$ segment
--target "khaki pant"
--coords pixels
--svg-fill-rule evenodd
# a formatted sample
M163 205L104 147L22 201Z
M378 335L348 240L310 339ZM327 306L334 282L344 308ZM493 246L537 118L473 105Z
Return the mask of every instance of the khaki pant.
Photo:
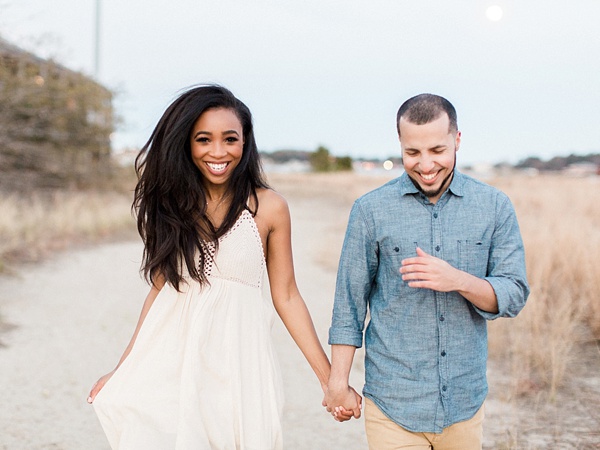
M484 417L484 406L471 419L451 425L438 434L434 433L411 432L403 428L384 415L371 399L365 398L365 423L367 438L370 450L395 450L408 448L412 450L482 450L482 425Z

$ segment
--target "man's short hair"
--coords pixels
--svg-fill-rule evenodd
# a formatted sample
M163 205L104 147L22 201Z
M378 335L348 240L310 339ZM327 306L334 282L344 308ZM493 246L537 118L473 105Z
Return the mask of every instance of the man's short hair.
M456 109L447 99L437 95L425 93L413 97L405 101L398 110L396 122L398 134L400 135L400 119L403 118L411 123L419 125L429 123L437 119L445 112L449 118L449 133L455 134L458 130Z

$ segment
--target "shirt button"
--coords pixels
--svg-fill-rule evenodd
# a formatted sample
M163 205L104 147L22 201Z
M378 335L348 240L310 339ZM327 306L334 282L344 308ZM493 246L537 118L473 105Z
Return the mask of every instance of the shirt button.
M445 386L442 386L442 391L444 391L444 393L447 389L447 386L443 385Z
M440 246L439 245L435 247L435 250L438 251L440 250Z
M445 319L445 317L444 316L440 316L440 319L439 320L443 322Z
M434 213L433 216L434 218L438 218L438 214L436 213Z
M442 351L441 354L442 357L445 357L446 356L446 352L444 351Z

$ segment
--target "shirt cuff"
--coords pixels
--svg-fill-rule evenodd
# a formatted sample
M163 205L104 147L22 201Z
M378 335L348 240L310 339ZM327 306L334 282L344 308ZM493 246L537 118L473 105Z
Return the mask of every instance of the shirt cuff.
M486 277L485 280L489 282L494 290L496 296L498 307L498 313L493 313L476 308L480 315L487 320L494 320L503 317L515 317L520 311L524 305L524 301L519 302L515 302L515 298L511 300L511 291L508 287L513 284L512 281L496 277Z
M331 327L329 330L329 336L328 345L349 345L358 348L362 347L363 336L362 332L357 331L344 328L337 328Z

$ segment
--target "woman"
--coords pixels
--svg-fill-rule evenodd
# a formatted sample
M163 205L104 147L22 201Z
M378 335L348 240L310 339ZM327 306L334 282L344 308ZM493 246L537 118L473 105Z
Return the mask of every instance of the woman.
M88 401L92 403L113 449L223 449L281 449L282 386L270 335L271 309L262 296L261 285L266 269L275 309L317 376L325 391L331 365L319 342L309 313L296 285L292 259L290 217L286 200L267 186L261 171L250 111L224 87L210 85L192 88L181 95L168 107L136 160L136 169L139 179L135 192L134 207L137 213L138 229L145 245L142 270L151 287L132 338L115 369L99 379L92 389Z

